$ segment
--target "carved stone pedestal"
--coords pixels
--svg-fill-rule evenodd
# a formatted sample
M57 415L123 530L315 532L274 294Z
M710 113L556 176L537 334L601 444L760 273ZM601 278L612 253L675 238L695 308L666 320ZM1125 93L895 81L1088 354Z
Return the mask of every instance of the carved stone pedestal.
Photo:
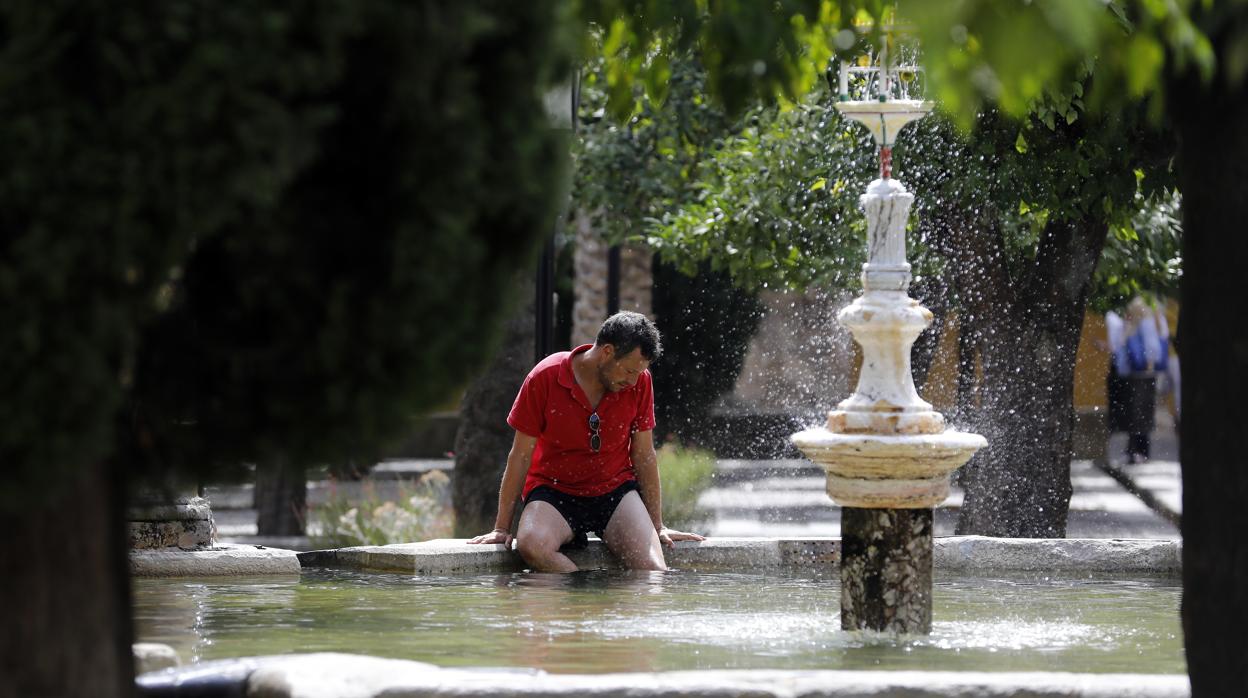
M169 501L158 501L158 496L142 496L138 499L150 501L136 502L127 512L130 534L130 549L137 550L174 548L185 550L208 549L215 543L215 526L208 500L197 496L178 496Z

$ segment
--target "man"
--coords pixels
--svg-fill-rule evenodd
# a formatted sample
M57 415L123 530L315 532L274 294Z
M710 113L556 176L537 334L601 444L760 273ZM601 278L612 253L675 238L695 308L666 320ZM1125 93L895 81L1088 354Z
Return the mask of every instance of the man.
M676 540L704 540L703 536L667 529L662 522L660 484L652 431L655 425L651 377L647 367L662 354L659 332L650 320L638 313L620 312L604 321L594 344L551 355L539 363L526 377L507 420L516 433L502 479L495 529L468 542L510 545L514 537L519 554L535 571L570 572L578 567L559 550L564 546L584 547L587 532L595 532L629 569L666 570L662 545L673 546ZM522 496L525 504L515 533L510 530L516 500Z

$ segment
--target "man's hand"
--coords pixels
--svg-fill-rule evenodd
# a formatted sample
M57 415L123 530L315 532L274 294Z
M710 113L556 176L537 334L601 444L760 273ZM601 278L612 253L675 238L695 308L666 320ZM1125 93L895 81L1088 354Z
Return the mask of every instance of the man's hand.
M675 541L687 540L690 541L702 541L706 538L699 534L683 532L664 527L658 531L659 539L662 545L673 549Z
M495 529L489 533L480 535L473 538L467 542L471 544L501 544L510 549L511 542L514 538L509 531L502 529Z

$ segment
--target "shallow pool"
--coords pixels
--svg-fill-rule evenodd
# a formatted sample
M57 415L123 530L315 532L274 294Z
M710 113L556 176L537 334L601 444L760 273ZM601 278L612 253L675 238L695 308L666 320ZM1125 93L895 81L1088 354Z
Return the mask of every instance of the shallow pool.
M184 663L220 658L316 651L338 651L423 661L445 666L531 667L561 674L698 669L854 669L1185 673L1178 608L1181 590L1177 579L967 578L937 581L934 590L934 626L930 637L901 639L843 632L839 625L839 583L835 575L591 571L568 575L516 574L429 578L311 568L298 579L135 579L134 593L137 640L173 645Z

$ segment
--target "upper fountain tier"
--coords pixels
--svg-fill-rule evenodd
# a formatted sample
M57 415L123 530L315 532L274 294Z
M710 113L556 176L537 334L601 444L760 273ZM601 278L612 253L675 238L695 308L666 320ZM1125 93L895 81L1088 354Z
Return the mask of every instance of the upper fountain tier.
M928 114L933 108L933 102L918 100L889 100L887 101L842 101L837 103L837 109L847 117L863 124L870 130L878 146L891 149L900 130L907 124Z
M924 91L923 69L917 65L917 46L907 46L902 34L889 31L876 51L863 54L856 65L845 61L839 63L837 109L847 117L864 124L871 132L877 145L886 151L891 150L899 132L905 125L926 115L933 109L933 103L922 99Z

